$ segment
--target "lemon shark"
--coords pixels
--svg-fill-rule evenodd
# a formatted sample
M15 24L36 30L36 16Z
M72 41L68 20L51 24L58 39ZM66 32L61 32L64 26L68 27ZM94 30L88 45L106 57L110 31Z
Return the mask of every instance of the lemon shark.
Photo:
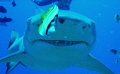
M96 33L95 26L95 22L88 18L78 13L70 11L63 10L59 10L58 12L58 16L56 20L56 24L54 28L55 28L54 32L53 32L48 35L44 35L42 36L39 32L40 23L41 19L40 18L44 12L44 11L38 8L35 15L29 18L28 18L25 32L23 36L21 38L19 35L16 31L13 30L11 35L11 39L8 48L8 53L9 55L0 59L0 63L7 63L7 68L6 73L8 73L14 69L18 64L37 70L46 71L54 70L58 70L63 69L68 67L73 66L84 68L91 70L92 70L106 74L114 74L113 72L95 58L90 54L91 51L95 43L96 39Z

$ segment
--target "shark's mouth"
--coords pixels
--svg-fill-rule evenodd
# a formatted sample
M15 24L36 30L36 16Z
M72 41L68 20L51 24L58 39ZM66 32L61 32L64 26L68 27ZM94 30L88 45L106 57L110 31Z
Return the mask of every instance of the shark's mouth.
M79 44L83 44L81 43L88 45L88 43L84 41L72 41L60 40L44 40L40 39L35 41L42 41L50 44L56 46L69 46Z

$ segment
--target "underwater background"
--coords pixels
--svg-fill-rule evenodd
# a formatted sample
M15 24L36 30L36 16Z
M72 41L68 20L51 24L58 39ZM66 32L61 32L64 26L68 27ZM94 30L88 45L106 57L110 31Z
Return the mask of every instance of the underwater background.
M115 14L120 14L120 0L73 0L70 6L71 7L71 11L74 11L79 13L95 21L96 25L97 38L96 43L91 53L94 57L110 69L116 74L120 74L120 53L119 55L115 55L108 50L115 49L119 51L120 51L120 22L117 22L115 18ZM16 7L13 7L10 2L4 1L5 2L0 1L0 5L5 7L7 9L7 13L0 13L0 17L2 17L6 16L11 18L14 20L11 22L7 23L7 26L1 26L0 24L0 58L1 58L7 55L7 47L10 40L10 36L13 29L17 31L20 35L21 36L23 35L25 30L26 24L26 20L31 16L35 15L35 8L40 6L38 6L30 0L16 0ZM14 70L9 73L10 74L100 74L100 73L82 68L75 67L71 67L60 70L52 71L40 71L34 70L30 68L22 66L23 65L18 65ZM6 68L6 64L4 63L0 63L0 74L5 74ZM45 10L54 5L55 3L45 6L40 7ZM115 63L116 59L118 59L118 63L117 64Z

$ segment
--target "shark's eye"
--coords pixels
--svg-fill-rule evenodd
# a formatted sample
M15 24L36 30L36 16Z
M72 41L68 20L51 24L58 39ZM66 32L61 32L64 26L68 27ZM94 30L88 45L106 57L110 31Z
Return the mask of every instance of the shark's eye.
M85 29L86 27L87 26L83 26L82 29Z
M64 18L60 18L59 21L62 25L65 21L65 19Z

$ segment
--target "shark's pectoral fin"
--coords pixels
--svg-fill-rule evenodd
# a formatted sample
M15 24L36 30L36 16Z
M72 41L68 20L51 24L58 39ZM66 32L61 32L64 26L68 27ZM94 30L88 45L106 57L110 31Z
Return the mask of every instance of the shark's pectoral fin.
M14 53L9 55L5 57L0 59L0 63L4 63L13 62L18 62L22 60L24 57L25 59L25 54L24 53L16 52Z
M7 67L6 74L13 70L20 62L10 62L6 64Z
M113 72L101 63L96 59L90 55L88 55L88 56L84 61L80 61L80 62L74 65L75 66L85 68L91 70L97 71L102 73L105 74L115 74Z

